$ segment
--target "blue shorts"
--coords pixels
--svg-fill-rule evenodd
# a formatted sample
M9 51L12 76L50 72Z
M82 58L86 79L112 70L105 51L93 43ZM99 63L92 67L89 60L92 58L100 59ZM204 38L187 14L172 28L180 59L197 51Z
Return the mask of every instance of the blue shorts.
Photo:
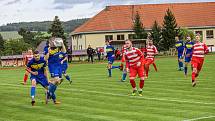
M113 64L114 62L114 57L108 57L108 64Z
M185 62L189 62L188 63L190 62L192 57L185 57Z
M32 82L33 79L35 79L37 84L39 84L45 88L46 86L47 88L49 84L47 79L45 75L33 76L33 74L30 78Z
M178 59L182 59L182 54L184 53L178 53Z
M62 75L62 69L61 65L57 64L49 64L48 66L50 74L51 74L51 77L61 77Z
M68 67L68 65L67 64L63 64L61 65L62 69L62 73L65 74Z

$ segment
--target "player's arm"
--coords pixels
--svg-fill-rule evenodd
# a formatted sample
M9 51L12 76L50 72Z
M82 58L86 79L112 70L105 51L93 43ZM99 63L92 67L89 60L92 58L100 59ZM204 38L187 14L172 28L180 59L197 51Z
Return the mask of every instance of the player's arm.
M206 44L204 44L204 51L206 55L209 51L209 50Z
M30 73L34 75L38 75L38 72L36 70L35 72L31 71L31 69L27 67L26 70L27 71Z
M186 49L185 47L182 54L182 58L184 58L186 50Z
M45 61L48 61L49 57L50 48L49 46L47 51L46 49L44 53L45 56L44 57Z
M68 60L68 57L66 55L63 60L62 59L61 64L63 64L63 62Z
M62 52L66 53L66 48L63 42L62 43Z

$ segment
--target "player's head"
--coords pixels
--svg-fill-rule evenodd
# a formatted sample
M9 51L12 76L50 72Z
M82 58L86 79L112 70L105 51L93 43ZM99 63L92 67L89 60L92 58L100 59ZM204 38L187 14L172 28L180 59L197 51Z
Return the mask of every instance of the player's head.
M33 54L33 52L31 48L29 48L28 51L29 54Z
M110 41L108 40L106 40L105 43L106 45L110 45Z
M177 34L175 37L176 42L177 41L179 41L179 36Z
M91 48L91 45L88 45L89 48Z
M187 41L191 41L191 39L190 35L187 35L186 38Z
M128 39L126 40L125 41L125 45L126 49L130 49L132 46L132 41Z
M39 51L37 51L37 50L33 52L33 56L36 61L39 61L40 60L40 56Z
M153 45L153 38L152 37L148 37L147 40L147 44L149 45Z
M201 40L200 35L198 32L195 37L196 41L196 42L200 42L200 38Z

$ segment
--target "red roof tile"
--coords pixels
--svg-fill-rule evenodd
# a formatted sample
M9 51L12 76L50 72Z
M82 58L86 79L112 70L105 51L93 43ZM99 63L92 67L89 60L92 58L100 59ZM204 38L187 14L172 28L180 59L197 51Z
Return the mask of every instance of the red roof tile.
M155 20L161 25L163 22L163 18L168 8L174 13L178 26L183 27L192 27L211 26L215 26L215 2L202 2L198 3L183 3L161 4L154 4L132 5L125 5L111 6L107 7L95 16L79 27L72 32L75 33L89 32L102 31L106 31L127 30L132 30L133 23L132 20L136 13L137 10L139 14L140 14L142 23L146 29L150 29L153 24Z

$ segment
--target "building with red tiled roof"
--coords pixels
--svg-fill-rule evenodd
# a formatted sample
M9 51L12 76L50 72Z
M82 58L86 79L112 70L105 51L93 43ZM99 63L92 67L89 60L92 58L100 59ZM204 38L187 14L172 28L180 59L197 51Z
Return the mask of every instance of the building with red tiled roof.
M215 2L201 2L197 3L182 3L160 4L154 4L132 5L124 5L108 6L96 15L90 19L85 23L76 29L71 33L72 39L73 49L77 50L82 49L86 49L90 43L94 48L98 47L103 46L106 39L111 39L114 41L121 41L130 38L134 34L132 29L134 17L137 11L140 14L141 20L146 30L150 30L155 20L162 26L164 16L168 7L172 11L177 21L178 27L183 27L188 28L196 33L200 33L203 37L208 45L215 45Z

